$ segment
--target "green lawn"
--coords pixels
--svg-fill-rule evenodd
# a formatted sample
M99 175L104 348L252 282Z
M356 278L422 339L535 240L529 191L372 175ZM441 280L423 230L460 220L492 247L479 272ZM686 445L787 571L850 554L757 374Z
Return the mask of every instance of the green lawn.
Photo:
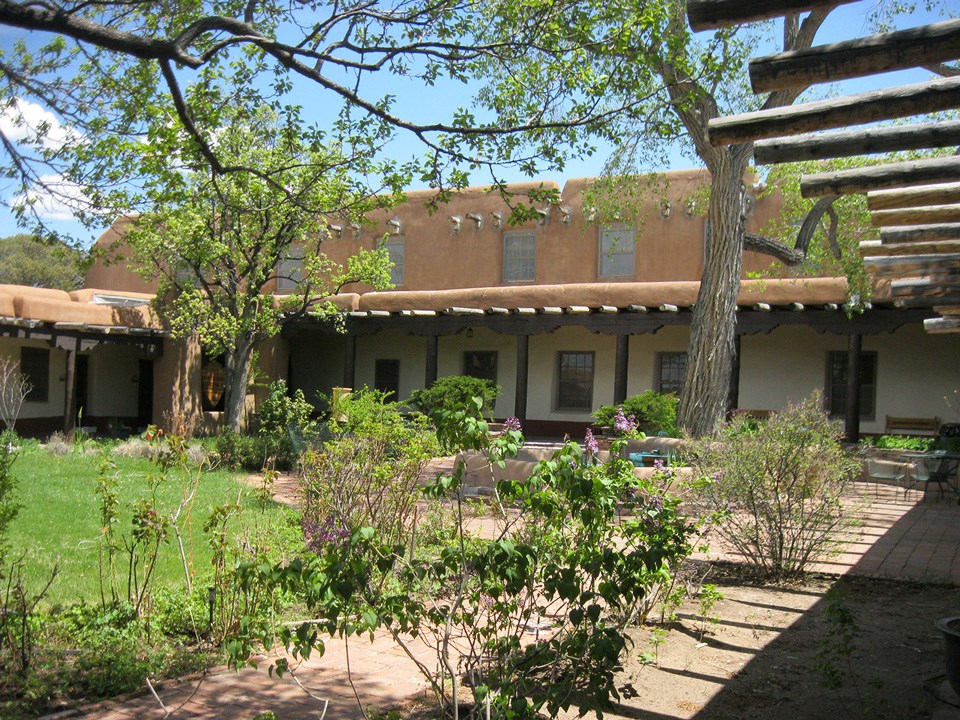
M64 456L53 456L42 448L27 445L11 468L17 483L16 496L22 507L11 527L9 552L14 559L26 550L26 580L30 590L37 591L59 559L60 571L46 599L53 605L80 600L100 602L99 566L100 506L96 491L100 462L98 455L77 452ZM214 507L236 501L239 493L243 510L240 520L231 526L233 532L251 532L258 528L266 532L288 531L288 536L295 531L289 510L271 504L264 511L251 489L240 482L239 476L225 469L203 474L192 509L190 524L184 528L183 537L194 575L201 580L208 574L211 554L203 528ZM129 536L134 502L151 496L150 476L159 472L154 464L142 459L114 458L118 471L119 520L116 532ZM175 538L171 536L170 542L162 548L156 574L155 586L175 584L182 587L184 572ZM163 515L174 511L182 496L180 476L172 470L168 478L157 489L158 508ZM117 564L125 569L126 558L122 549ZM120 593L127 591L124 580Z

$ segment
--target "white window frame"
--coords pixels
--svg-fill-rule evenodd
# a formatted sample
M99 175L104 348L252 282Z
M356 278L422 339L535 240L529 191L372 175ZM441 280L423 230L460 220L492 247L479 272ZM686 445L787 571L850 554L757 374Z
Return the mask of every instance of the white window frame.
M303 247L298 245L289 247L285 255L278 265L276 286L278 292L295 292L303 279L303 262L305 255L305 251Z
M390 278L391 284L398 287L404 285L405 279L405 239L401 237L393 237L383 243L383 247L388 251L390 261L394 264L390 269Z
M613 277L634 277L636 273L636 229L625 225L611 225L600 228L598 243L598 277L604 278Z
M533 230L524 230L504 233L502 246L503 250L502 275L504 283L525 282L535 282L536 276L537 233ZM530 271L525 271L529 263Z

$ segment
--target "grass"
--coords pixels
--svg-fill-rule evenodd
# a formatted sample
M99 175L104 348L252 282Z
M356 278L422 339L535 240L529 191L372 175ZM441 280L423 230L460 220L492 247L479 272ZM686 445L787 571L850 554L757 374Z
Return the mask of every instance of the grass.
M11 469L17 483L16 498L22 506L10 529L10 554L15 558L25 552L25 580L28 588L35 591L41 588L59 560L60 571L49 591L47 601L54 606L79 601L100 602L99 550L101 533L100 505L96 490L101 463L99 454L75 451L66 456L56 456L35 445L26 445ZM181 522L183 538L192 574L202 581L210 565L211 552L202 528L215 507L241 499L243 529L290 527L289 510L272 504L263 509L253 490L240 482L239 476L224 469L202 474L187 523ZM157 507L161 514L173 513L182 499L181 478L176 471L170 471L166 479L157 483L158 468L147 459L113 458L116 466L119 521L114 532L129 537L132 529L133 506L138 500L151 498L155 482ZM160 552L154 586L183 586L184 571L175 538L171 536ZM126 591L125 575L126 559L122 548L117 563L122 577L121 594Z

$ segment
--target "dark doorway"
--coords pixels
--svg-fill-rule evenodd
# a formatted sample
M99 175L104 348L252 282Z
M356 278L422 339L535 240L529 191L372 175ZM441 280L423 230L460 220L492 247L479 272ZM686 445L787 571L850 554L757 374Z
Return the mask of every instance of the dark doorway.
M138 361L138 403L137 422L139 427L146 427L153 422L154 364L154 360L142 359Z
M394 401L399 400L399 380L400 368L398 359L377 359L375 363L374 385L376 390L388 394L388 399Z

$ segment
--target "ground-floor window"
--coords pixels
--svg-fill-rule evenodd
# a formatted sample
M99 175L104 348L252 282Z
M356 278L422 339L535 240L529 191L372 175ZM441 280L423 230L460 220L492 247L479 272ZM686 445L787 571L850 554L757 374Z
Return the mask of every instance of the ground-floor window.
M594 365L594 352L569 352L563 351L558 353L557 360L557 385L556 410L569 410L588 411L592 410Z
M663 352L657 354L657 365L656 390L661 393L672 393L679 396L683 388L687 367L687 352Z
M22 347L20 357L20 370L32 387L25 399L26 402L34 402L43 403L48 401L49 395L50 350L45 348Z
M848 369L848 353L844 351L833 351L828 353L827 366L827 378L825 386L827 408L830 415L840 417L846 415L846 400ZM864 420L874 420L876 413L877 352L862 352L860 356L860 418Z
M497 383L497 351L465 351L463 354L463 374L467 376L488 380L493 383Z
M378 359L375 361L374 384L374 388L378 391L387 394L389 400L394 401L399 400L399 386L400 364L399 359Z

